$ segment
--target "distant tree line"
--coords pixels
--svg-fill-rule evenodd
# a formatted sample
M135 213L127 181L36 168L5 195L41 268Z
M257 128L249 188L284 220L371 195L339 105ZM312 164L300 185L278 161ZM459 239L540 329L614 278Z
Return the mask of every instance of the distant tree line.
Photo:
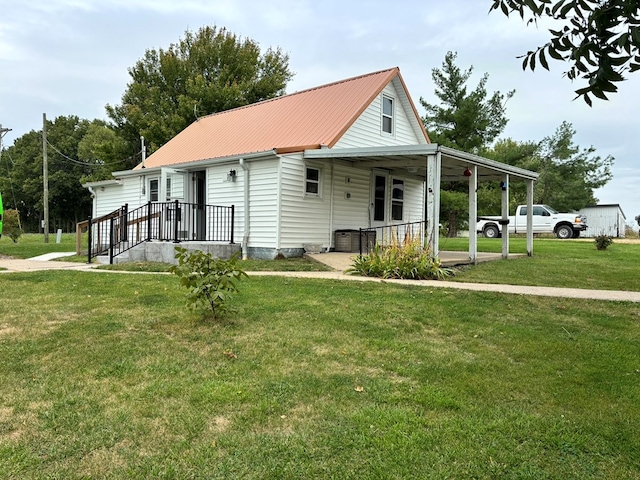
M80 119L76 116L63 116L47 121L47 152L49 176L49 223L52 230L74 231L76 222L84 220L91 214L92 202L88 191L81 183L111 178L111 172L130 169L141 162L141 136L145 137L148 154L152 153L200 116L207 115L282 95L293 74L289 68L289 57L278 48L262 52L257 42L248 38L241 38L223 28L206 26L195 32L186 31L183 39L165 49L151 49L129 70L130 80L119 105L106 105L109 121ZM7 208L14 208L19 211L23 227L28 232L40 232L43 218L43 147L42 130L28 132L2 153L0 168L0 188Z

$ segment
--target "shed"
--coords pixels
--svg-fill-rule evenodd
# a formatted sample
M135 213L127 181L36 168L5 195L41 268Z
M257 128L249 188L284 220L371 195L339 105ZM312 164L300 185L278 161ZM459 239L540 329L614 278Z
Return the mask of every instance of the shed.
M587 237L595 237L602 234L608 235L612 237L625 238L626 218L619 204L607 204L605 205L595 205L585 207L578 212L587 216L588 229L581 235Z

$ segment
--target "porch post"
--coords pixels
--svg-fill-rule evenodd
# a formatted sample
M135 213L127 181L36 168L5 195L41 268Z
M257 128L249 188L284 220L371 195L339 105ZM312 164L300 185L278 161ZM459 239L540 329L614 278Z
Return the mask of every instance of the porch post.
M472 264L477 264L477 190L478 186L477 165L473 165L469 167L472 173L469 179L469 259Z
M509 174L505 174L503 178L502 191L502 211L501 213L503 222L502 229L502 258L507 260L509 252L509 227L507 223L508 219L509 211Z
M526 195L527 207L527 225L526 232L527 254L528 256L532 256L533 252L533 212L532 214L533 206L533 180L527 180L527 191Z
M426 189L425 233L427 236L427 245L434 257L437 257L439 253L439 217L440 195L441 163L441 152L438 151L435 155L427 155L427 166Z

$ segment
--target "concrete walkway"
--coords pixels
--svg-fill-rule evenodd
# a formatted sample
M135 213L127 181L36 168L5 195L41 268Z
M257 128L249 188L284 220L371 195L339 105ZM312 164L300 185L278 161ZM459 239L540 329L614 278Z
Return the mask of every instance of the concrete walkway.
M566 298L634 302L640 303L640 292L605 290L589 290L585 289L510 285L426 280L398 280L390 279L384 280L377 278L356 276L345 274L344 270L350 266L349 255L341 254L342 256L332 258L333 267L337 270L326 272L247 272L251 276L281 276L295 278L315 278L331 280L352 281L368 281L406 285L412 285L430 288L444 288L523 295L529 295ZM16 272L27 272L49 270L61 270L90 271L98 273L147 273L145 272L122 272L96 269L97 264L90 265L82 263L58 261L47 261L53 258L65 256L64 254L51 254L44 257L36 257L29 259L0 258L0 269L0 274Z

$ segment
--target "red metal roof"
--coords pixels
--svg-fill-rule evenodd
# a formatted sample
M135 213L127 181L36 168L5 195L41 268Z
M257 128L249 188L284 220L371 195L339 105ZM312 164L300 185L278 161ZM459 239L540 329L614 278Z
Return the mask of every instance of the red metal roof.
M147 158L145 166L149 168L272 150L282 153L294 152L318 148L322 145L332 147L374 99L394 77L399 76L399 69L395 67L302 91L200 118Z

